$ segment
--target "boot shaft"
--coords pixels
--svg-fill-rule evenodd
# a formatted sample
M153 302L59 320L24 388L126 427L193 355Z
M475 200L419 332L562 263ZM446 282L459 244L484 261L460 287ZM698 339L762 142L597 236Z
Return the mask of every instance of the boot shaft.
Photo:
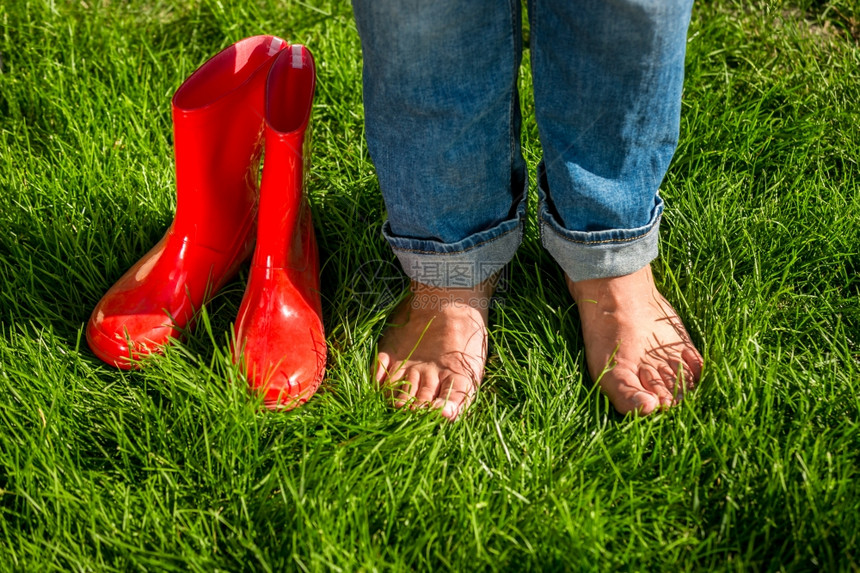
M288 46L283 40L272 36L259 36L243 40L225 49L209 60L189 77L176 92L172 101L174 125L174 148L176 164L177 206L174 230L194 243L218 250L230 242L255 209L258 194L257 175L262 142L261 133L264 122L264 92L266 77L275 54Z
M263 170L258 217L258 241L254 259L254 265L276 268L303 269L307 264L307 259L314 247L303 243L313 240L313 233L300 232L308 208L305 196L306 180L309 166L310 124L312 102L315 86L315 68L312 56L304 46L294 45L277 57L270 70L266 90L265 161Z

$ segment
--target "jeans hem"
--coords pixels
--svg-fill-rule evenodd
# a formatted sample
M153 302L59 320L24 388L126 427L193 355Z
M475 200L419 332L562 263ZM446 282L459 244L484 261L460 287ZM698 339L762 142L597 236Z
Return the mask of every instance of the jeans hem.
M541 205L539 218L541 239L543 246L562 268L569 278L574 281L621 276L632 273L643 268L659 255L659 227L662 216L663 204L659 198L651 220L646 226L630 229L619 229L591 232L572 231L564 228L549 211L545 203Z
M521 199L513 217L505 220L491 228L474 234L458 242L448 243L425 239L415 239L394 235L387 221L383 226L383 234L400 262L404 271L411 280L436 288L471 288L490 278L511 261L523 238L526 201Z

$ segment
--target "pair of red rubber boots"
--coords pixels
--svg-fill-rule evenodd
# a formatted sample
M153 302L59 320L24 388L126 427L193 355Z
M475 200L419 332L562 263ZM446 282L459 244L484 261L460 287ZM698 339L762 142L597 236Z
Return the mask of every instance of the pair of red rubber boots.
M143 357L158 351L192 325L196 313L238 270L253 252L249 279L235 325L234 361L243 363L251 389L261 393L269 408L289 408L307 400L318 387L324 373L326 354L319 288L319 262L311 215L304 195L309 156L308 131L316 77L313 55L302 45L290 45L274 36L259 36L243 40L218 53L189 77L172 97L176 170L177 204L175 219L161 241L117 281L96 306L85 331L91 350L102 360L123 369L136 368ZM266 149L261 184L257 183L262 149Z

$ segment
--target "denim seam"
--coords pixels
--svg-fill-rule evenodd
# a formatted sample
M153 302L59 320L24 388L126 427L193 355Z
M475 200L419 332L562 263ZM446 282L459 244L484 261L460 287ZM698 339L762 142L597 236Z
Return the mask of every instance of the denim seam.
M429 251L425 250L402 248L392 246L392 250L397 251L411 253L431 255L456 255L470 251L489 243L499 240L508 235L514 232L521 230L522 226L522 222L518 220L518 225L513 229L507 231L496 237L482 241L471 246L457 251L445 252Z
M514 125L515 103L514 92L518 90L518 85L519 67L517 64L517 27L514 21L516 13L516 8L513 3L520 0L509 0L511 40L513 44L513 48L512 52L514 53L513 80L509 92L509 149L509 165L513 166L515 161L514 156L516 147L514 138L519 134L514 135Z
M624 239L611 239L599 241L582 241L570 238L557 231L544 221L541 221L541 235L543 235L545 227L549 231L551 231L560 238L568 242L585 245L596 245L614 243L626 243L636 241L645 238L657 229L662 216L661 214L654 222L649 230L642 234L637 236Z

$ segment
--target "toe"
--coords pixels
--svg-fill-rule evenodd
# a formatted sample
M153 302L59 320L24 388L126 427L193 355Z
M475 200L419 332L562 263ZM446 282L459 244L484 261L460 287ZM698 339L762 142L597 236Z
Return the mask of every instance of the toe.
M632 396L631 400L635 407L632 411L633 411L639 415L646 415L650 414L659 408L661 404L659 399L656 395L646 391L639 391Z
M388 377L391 382L388 388L390 393L391 398L395 407L399 408L412 403L420 386L420 372L415 368L403 368L396 380L391 380L392 376Z
M649 414L659 407L660 402L657 396L644 388L638 377L632 372L621 372L614 370L603 376L600 384L601 388L618 412L622 414L635 413L642 415Z
M692 386L693 382L693 373L685 361L679 359L670 362L670 366L672 374L673 390L677 401L681 401L686 390Z
M660 375L661 382L673 397L676 403L682 399L682 384L677 383L684 377L683 368L678 368L678 365L662 364L657 369Z
M688 380L688 388L691 389L701 378L703 366L703 358L695 348L687 348L682 353L682 357L683 361L690 372L690 377Z
M438 396L433 405L436 408L440 409L440 413L446 418L452 421L456 420L459 416L471 403L477 388L476 382L467 376L459 375L452 375L445 378L440 385Z
M376 365L375 380L381 385L387 378L390 372L391 357L387 353L379 352L377 356Z
M661 406L665 408L671 407L675 402L671 393L664 383L661 375L656 369L649 365L643 365L639 371L639 379L645 389L651 391L658 399Z
M417 382L417 388L412 406L416 408L428 407L432 404L438 393L440 384L438 372L428 369L420 372L420 376Z

